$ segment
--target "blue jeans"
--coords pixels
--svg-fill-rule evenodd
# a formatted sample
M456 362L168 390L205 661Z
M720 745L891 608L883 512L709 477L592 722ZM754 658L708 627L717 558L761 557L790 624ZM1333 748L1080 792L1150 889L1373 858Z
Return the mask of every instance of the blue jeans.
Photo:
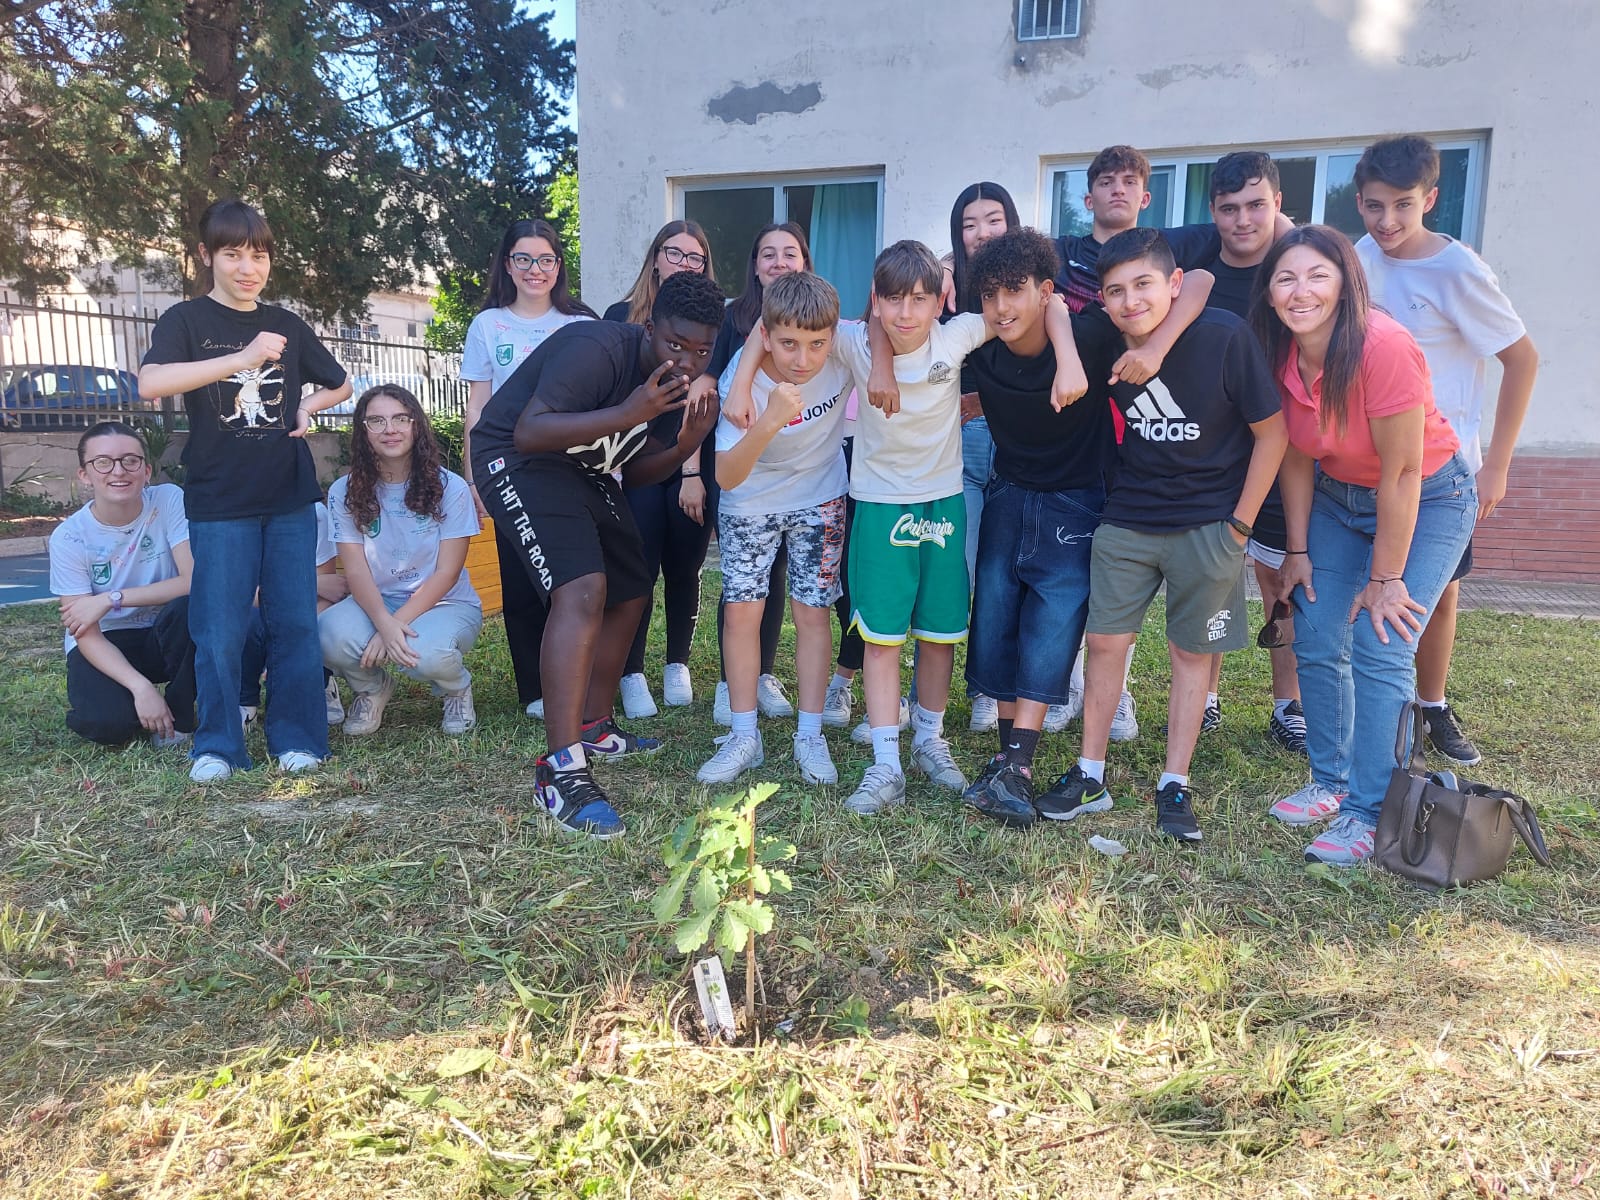
M195 644L198 721L192 756L217 755L239 770L251 767L238 708L241 691L241 658L255 614L251 603L259 588L259 614L267 638L266 667L269 693L263 725L269 753L275 756L294 750L325 758L328 751L321 657L316 608L316 521L313 505L277 515L190 523L190 542L194 560L189 613L190 632Z
M1393 766L1392 750L1402 707L1415 695L1414 659L1420 635L1407 642L1389 628L1387 646L1379 641L1365 610L1351 623L1347 617L1355 596L1367 586L1376 524L1377 490L1340 482L1317 471L1308 539L1317 602L1307 603L1303 590L1296 595L1295 650L1307 727L1307 742L1313 780L1336 793L1349 793L1340 811L1375 825ZM1458 454L1423 481L1416 525L1402 577L1411 597L1431 612L1461 558L1476 523L1477 496L1473 474Z
M975 596L965 675L971 688L1000 700L1031 700L1049 705L1066 703L1073 660L1084 631L1088 608L1093 537L1106 499L1103 488L1042 493L994 478L988 488L978 557Z
M980 525L985 503L985 494L992 472L995 449L986 419L980 416L965 423L961 428L961 443L963 466L962 484L967 520L965 549L969 578L976 578L976 559Z

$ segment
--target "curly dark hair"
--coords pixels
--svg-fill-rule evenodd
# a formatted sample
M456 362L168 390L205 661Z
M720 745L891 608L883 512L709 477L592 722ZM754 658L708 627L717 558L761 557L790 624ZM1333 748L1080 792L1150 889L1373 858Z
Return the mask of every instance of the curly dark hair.
M370 402L381 395L402 403L411 417L414 436L405 500L406 508L415 514L441 520L444 489L441 456L438 442L420 402L408 389L395 384L378 384L363 392L355 407L351 445L351 465L346 495L346 506L360 528L366 529L379 515L376 487L381 479L369 432L365 429L364 422Z
M725 295L720 286L707 275L685 271L672 275L661 283L651 313L651 320L657 322L667 318L673 318L718 329L723 321L725 310Z
M969 285L972 295L980 300L985 293L998 288L1016 289L1029 279L1041 283L1054 279L1059 270L1059 257L1052 240L1031 227L1016 227L992 239L979 248L968 265Z

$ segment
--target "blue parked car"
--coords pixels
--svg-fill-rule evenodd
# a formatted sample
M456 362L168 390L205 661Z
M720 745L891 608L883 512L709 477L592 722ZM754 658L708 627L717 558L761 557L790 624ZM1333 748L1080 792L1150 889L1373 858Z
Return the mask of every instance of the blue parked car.
M103 419L127 419L154 411L155 404L139 399L137 376L133 372L114 368L73 364L29 364L0 367L0 427L15 429L57 429L86 428Z

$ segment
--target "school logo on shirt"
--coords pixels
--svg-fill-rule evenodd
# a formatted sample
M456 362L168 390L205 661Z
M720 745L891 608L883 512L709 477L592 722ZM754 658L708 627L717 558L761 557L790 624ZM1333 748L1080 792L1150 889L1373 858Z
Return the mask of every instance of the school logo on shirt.
M514 347L509 344L498 344L495 349L495 358L498 365L505 366L510 365L513 359Z
M1231 622L1231 609L1223 609L1215 613L1207 622L1207 633L1208 641L1222 640L1227 635L1229 623Z
M362 531L365 537L376 539L379 535L381 528L381 511Z
M903 513L895 522L891 529L889 539L891 546L915 548L926 542L933 542L943 549L946 545L946 540L955 533L954 523L947 519L932 520L925 518L918 518L909 513Z
M931 384L941 384L946 382L950 379L952 372L951 364L941 361L936 361L930 367L927 380Z
M1128 426L1147 441L1156 442L1196 441L1201 437L1201 430L1197 423L1187 420L1186 415L1159 376L1150 380L1134 398L1127 411Z
M95 585L102 586L110 583L112 574L112 564L108 561L94 562L91 567L91 573L92 581Z

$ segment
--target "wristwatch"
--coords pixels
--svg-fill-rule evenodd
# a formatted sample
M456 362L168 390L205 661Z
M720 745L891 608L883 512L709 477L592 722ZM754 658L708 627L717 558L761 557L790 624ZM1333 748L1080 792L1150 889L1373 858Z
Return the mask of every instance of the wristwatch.
M1225 520L1232 528L1248 539L1253 537L1253 527L1230 514Z
M120 614L123 609L123 591L119 589L109 593L111 604L110 612L113 614Z

